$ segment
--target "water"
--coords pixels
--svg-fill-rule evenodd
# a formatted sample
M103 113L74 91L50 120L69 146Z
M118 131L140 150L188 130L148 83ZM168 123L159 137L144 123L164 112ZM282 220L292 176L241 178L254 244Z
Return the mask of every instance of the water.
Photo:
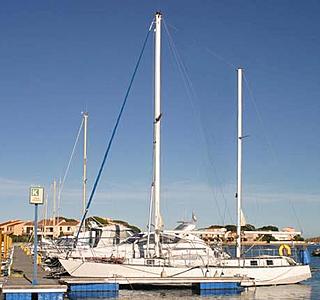
M135 300L154 299L152 300L167 299L180 299L178 300L205 299L240 300L264 300L268 299L273 300L286 300L290 299L297 300L305 299L310 300L316 300L320 299L320 257L311 257L312 278L300 284L252 288L244 291L239 294L219 294L202 296L194 293L191 289L180 289L136 290L120 290L117 297L110 295L111 297L105 296L99 299L115 299L124 300L126 299ZM310 245L309 249L310 253L315 247ZM98 297L92 297L91 299L98 299Z

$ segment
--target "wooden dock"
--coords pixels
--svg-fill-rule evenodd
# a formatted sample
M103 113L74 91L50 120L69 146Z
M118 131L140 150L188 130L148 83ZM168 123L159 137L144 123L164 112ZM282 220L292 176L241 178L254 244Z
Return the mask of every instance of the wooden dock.
M32 256L28 256L19 246L15 246L14 250L12 267L11 268L11 273L6 282L4 282L2 288L2 292L6 299L10 300L19 299L27 299L29 300L32 295L37 295L39 300L44 298L53 300L56 299L62 299L64 294L67 290L67 286L61 285L58 281L54 279L48 278L48 273L38 266L38 285L32 285L33 271L33 261Z
M33 260L32 256L26 255L24 251L20 247L16 246L14 248L13 261L11 269L11 274L8 278L7 283L6 281L5 286L20 285L31 285L33 276ZM38 281L39 285L59 285L58 281L54 279L48 278L49 273L45 272L39 265L37 269L38 271Z

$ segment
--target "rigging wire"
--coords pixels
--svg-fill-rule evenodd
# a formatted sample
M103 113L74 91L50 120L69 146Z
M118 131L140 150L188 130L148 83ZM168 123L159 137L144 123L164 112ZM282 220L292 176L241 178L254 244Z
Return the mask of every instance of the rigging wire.
M294 205L291 199L289 199L289 202L292 208L294 215L297 220L299 228L299 230L301 231L301 235L303 233L303 229L302 225L300 221L300 218L299 218Z
M77 147L80 135L83 125L83 117L81 123L82 124L80 124L76 138L74 143L66 169L64 173L62 181L61 180L61 176L60 179L58 193L58 201L57 210L59 216L61 204L61 194L68 175L71 164L76 148Z
M211 49L207 47L205 48L207 52L215 57L226 64L228 66L234 70L236 69L236 66L229 61L224 57L223 57L215 52Z
M63 178L59 186L59 190L58 195L59 202L62 202L61 201L61 194L63 190L64 185L69 171L70 167L75 151L76 148L79 140L80 135L83 125L84 121L82 117L82 119L81 124L80 124L76 138L74 143L70 157L65 171L64 174ZM58 203L60 204L62 203Z
M266 142L273 157L274 163L275 161L277 165L279 165L279 161L272 143L268 136L266 132L266 127L264 123L256 101L249 83L248 79L245 74L243 74L244 80L246 84L247 89L249 93L249 98L253 104L255 111L257 115L263 131L264 138ZM302 225L299 218L293 203L291 199L289 199L289 202L293 211L293 213L297 221L299 228L301 232L303 231L302 226ZM256 206L258 206L257 204L256 202Z
M192 107L194 113L196 112L195 105L193 100L198 98L196 91L185 66L182 60L176 47L165 20L163 21L164 25L165 31L168 35L169 47L172 53L183 81L184 86L185 86L188 98ZM221 219L224 224L225 222L225 215L227 210L231 221L232 219L229 209L228 210L227 202L225 197L224 192L221 186L221 182L218 182L219 189L223 199L224 199L225 206L224 213L222 214L218 203L216 198L214 197L216 203L218 214ZM205 136L203 127L200 120L199 112L197 112L197 118L199 125L200 130L200 135L205 143L208 147ZM210 159L209 162L217 178L218 178L217 173L218 173L215 167L212 163ZM208 152L207 146L206 151L207 157L210 158L210 154Z
M266 129L260 112L252 90L248 81L248 79L245 74L243 74L244 80L245 83L250 97L249 97L252 102L260 123L262 128L264 137L269 148L274 161L278 164L279 162L276 152L271 141L266 133ZM232 62L227 59L210 48L205 46L205 50L211 55L217 59L222 62L227 66L234 70L236 67ZM291 199L290 200L289 199L291 205L301 231L302 231L302 228L301 223ZM200 44L195 40L191 40L196 47ZM179 29L174 26L170 24L170 25L174 30L178 31ZM164 21L165 28L168 34L169 35L170 35L165 23ZM257 206L257 211L258 211L258 207Z
M277 162L276 155L273 147L271 142L266 133L266 131L262 117L258 108L258 106L249 83L245 73L243 73L244 82L246 83L246 86L249 93L249 98L253 104L255 111L257 115L262 128L264 137L271 152L273 157L273 160ZM207 47L206 49L208 53L223 62L229 67L236 70L236 66L224 57L220 55L211 49ZM255 197L256 213L257 211L256 216L259 215L258 210L259 212L259 208L258 203L256 198Z
M194 113L195 111L195 106L194 108L193 98L197 96L191 80L186 70L186 68L182 61L182 60L174 43L171 35L165 22L164 23L164 27L167 34L168 35L169 47L172 52L173 56L174 57L179 71L186 89L188 97L192 106ZM224 221L224 219L221 214L220 207L216 200L216 202L218 209L218 214L222 221ZM203 134L202 130L200 130L202 135L204 135Z
M257 115L262 128L263 134L267 144L273 157L273 159L278 165L278 161L277 156L272 143L267 134L266 127L263 121L263 119L259 110L258 107L257 103L254 96L248 80L244 72L243 74L244 80L246 84L247 89L249 93L249 98L253 104L255 111Z
M90 206L101 176L105 163L109 153L119 124L131 89L134 80L139 66L146 46L148 39L150 33L153 27L154 21L153 19L152 22L150 26L146 36L136 64L133 73L131 77L130 82L128 87L121 107L114 127L105 152L99 171L94 183L93 188L89 197L85 211L81 220L79 228L75 239L74 246L75 247L77 243L81 229L83 225Z
M266 133L266 127L264 123L259 109L252 90L247 77L245 73L243 73L243 76L246 88L247 88L250 100L253 105L255 111L261 126L264 138L271 153L275 162L278 163L278 160L276 156L276 153L272 144ZM255 216L256 218L259 214L260 207L256 197L255 196L255 200L256 212Z
M227 212L231 222L235 222L233 216L232 218L230 212L222 185L220 180L218 176L218 172L216 168L212 162L212 159L210 154L208 151L208 142L205 136L203 127L200 121L200 125L202 132L202 137L205 142L207 146L207 154L209 163L215 174L215 176L218 182L218 187L219 189L225 204L223 221L224 220L225 220L226 211ZM210 54L216 58L224 63L233 70L237 68L236 67L233 63L217 53L210 48L208 47L203 48ZM170 25L174 30L178 31L179 29L174 26L171 23ZM198 47L198 44L196 40L192 40L193 44ZM198 115L199 120L201 120L199 116Z

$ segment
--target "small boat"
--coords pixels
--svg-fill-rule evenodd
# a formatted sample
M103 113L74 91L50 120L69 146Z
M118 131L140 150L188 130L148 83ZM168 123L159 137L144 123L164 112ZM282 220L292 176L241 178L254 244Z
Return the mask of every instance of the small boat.
M320 248L316 248L316 249L312 251L312 256L320 256Z

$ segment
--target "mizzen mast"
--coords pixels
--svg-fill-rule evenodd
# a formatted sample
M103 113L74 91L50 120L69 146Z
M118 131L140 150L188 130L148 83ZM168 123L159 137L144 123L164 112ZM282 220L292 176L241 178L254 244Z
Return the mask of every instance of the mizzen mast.
M241 206L242 202L242 141L243 137L242 128L242 68L237 69L238 81L238 136L237 140L238 140L237 146L238 150L237 159L237 211L237 238L236 257L240 259L241 253L241 214L242 210Z
M87 129L88 117L88 113L84 111L83 116L84 128L83 135L84 133L83 142L83 196L83 209L82 213L84 214L85 212L86 206L86 202L87 178Z

